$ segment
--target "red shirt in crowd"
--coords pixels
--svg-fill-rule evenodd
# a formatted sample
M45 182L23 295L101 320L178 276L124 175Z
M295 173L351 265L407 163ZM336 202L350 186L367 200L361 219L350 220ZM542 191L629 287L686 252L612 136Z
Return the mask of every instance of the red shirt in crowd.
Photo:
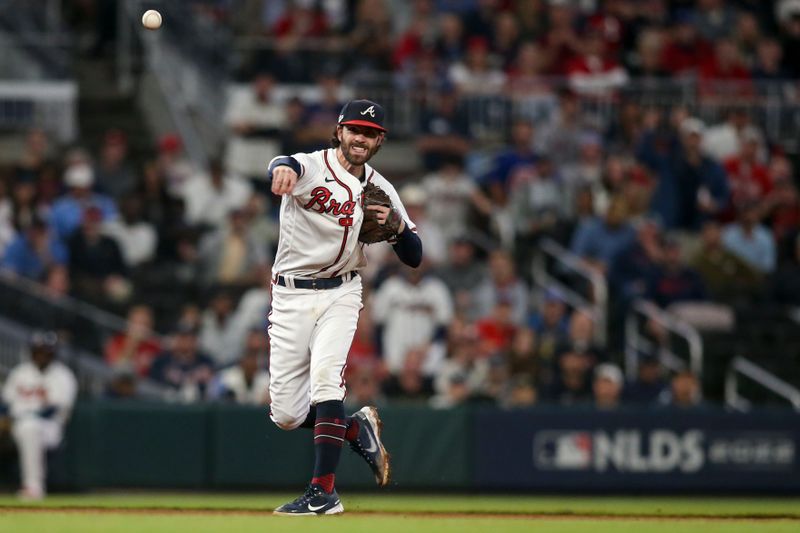
M154 339L141 340L133 353L133 360L131 364L138 375L143 376L148 375L151 364L154 359L162 350L160 343ZM117 334L107 342L104 350L106 362L111 366L116 366L121 362L128 337L124 334Z

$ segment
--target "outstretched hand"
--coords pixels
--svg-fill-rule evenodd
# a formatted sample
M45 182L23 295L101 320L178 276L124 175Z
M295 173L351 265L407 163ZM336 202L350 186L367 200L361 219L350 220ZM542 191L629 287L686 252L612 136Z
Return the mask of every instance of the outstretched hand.
M282 165L275 168L272 173L272 183L271 190L275 195L291 194L298 179L298 175L294 170L287 166Z

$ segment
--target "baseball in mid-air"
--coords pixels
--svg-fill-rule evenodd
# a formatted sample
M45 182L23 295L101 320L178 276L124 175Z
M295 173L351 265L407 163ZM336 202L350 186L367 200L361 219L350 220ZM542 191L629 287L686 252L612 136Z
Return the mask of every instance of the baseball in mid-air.
M162 17L158 10L149 9L143 14L142 21L143 26L148 29L153 30L160 28L162 21Z

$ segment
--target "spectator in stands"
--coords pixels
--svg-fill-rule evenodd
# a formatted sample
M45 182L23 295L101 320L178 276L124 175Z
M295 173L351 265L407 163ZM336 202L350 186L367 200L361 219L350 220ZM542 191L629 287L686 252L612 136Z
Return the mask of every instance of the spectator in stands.
M64 185L69 188L68 192L54 203L50 215L50 224L58 238L66 241L81 224L86 210L91 207L95 207L102 221L113 220L117 215L116 206L111 198L91 191L94 184L94 170L87 164L79 164L68 167L64 174Z
M521 43L520 36L520 29L514 14L508 11L503 11L494 16L494 23L493 34L490 45L493 54L497 56L503 69L507 70L512 63L517 54Z
M386 72L391 70L392 46L393 29L391 17L385 0L358 0L355 10L355 15L349 28L346 28L346 41L349 49L358 50L359 54L349 54L348 70L352 72L367 72L371 71Z
M565 165L572 164L580 158L581 142L583 135L588 129L585 119L585 115L581 112L581 101L579 96L569 89L558 92L558 107L540 128L535 140L537 152L548 156L553 162L556 168L561 168Z
M136 175L127 159L128 153L128 144L126 136L121 130L111 129L105 132L99 160L94 166L94 170L98 189L118 201L135 188L137 179Z
M342 91L340 79L330 66L328 69L323 71L317 79L317 85L320 89L321 94L319 101L304 106L303 115L303 120L297 124L304 132L304 140L308 145L305 151L312 151L328 147L331 134L331 124L337 123L339 113L344 103L342 99ZM281 153L296 153L296 151L284 151Z
M454 303L456 313L466 314L471 318L477 318L479 313L475 300L475 290L482 282L486 275L485 266L475 258L475 245L469 237L459 236L451 241L448 248L448 260L437 269L438 276L447 285Z
M447 12L439 13L438 20L438 30L434 46L435 54L439 59L446 64L456 63L462 59L465 51L464 24L458 14Z
M508 409L521 408L528 408L534 406L538 400L538 391L533 380L527 376L521 375L511 377L509 383L508 392L502 400L500 405L504 408Z
M763 203L772 188L768 167L761 162L759 153L762 146L762 139L758 130L752 127L747 127L740 133L740 149L737 154L725 160L724 164L731 193L729 204L724 212L720 215L724 221L728 222L736 218L738 207L743 203Z
M598 217L584 221L575 231L570 247L572 252L580 257L587 266L605 275L614 257L629 246L635 239L635 231L627 220L627 204L621 197L617 196L611 200L608 210L603 218Z
M439 229L448 243L457 237L467 233L468 219L471 209L475 209L487 216L491 214L492 206L489 200L464 171L463 162L460 157L445 157L438 171L428 175L423 179L422 186L425 193L426 203L426 212L428 220Z
M29 175L24 175L14 180L11 189L9 201L10 205L8 214L9 218L8 222L12 238L14 235L14 229L21 231L30 226L36 218L42 218L45 210L41 200L38 196L37 191L37 180L35 176ZM6 230L5 239L9 238L8 230Z
M784 156L775 155L772 159L769 167L772 189L767 196L763 205L763 213L769 217L771 227L777 242L784 242L786 238L792 236L800 225L800 196L793 175L793 170L789 159Z
M636 241L632 242L613 257L609 273L609 282L614 296L618 297L624 309L631 302L645 295L648 281L654 274L663 257L660 225L656 219L650 218L642 221L638 224Z
M499 206L505 206L512 190L524 183L533 179L536 174L536 166L540 158L539 154L534 151L534 127L529 120L523 118L513 121L510 132L510 145L495 156L490 171L483 179L492 201Z
M8 407L12 422L12 434L18 450L20 462L21 486L18 496L25 500L42 500L46 493L46 453L61 443L64 427L70 416L78 391L78 386L74 375L68 367L57 360L58 337L55 332L36 332L30 342L30 361L24 361L12 369L3 387L2 400Z
M230 136L226 151L225 166L227 171L253 180L264 179L264 165L280 154L280 139L282 131L287 126L284 106L276 100L273 93L275 81L271 75L263 73L256 76L248 89L235 94L230 101L225 112L225 122L230 130Z
M257 270L256 278L259 283L247 289L239 300L238 304L231 320L233 321L237 330L243 335L248 331L257 328L265 329L265 319L268 315L271 303L271 269L267 264L260 266Z
M190 162L185 152L182 140L177 134L170 133L162 136L158 142L158 152L156 160L156 167L162 177L169 195L177 198L182 197L186 185L198 172L194 165Z
M740 206L738 221L727 225L722 232L722 242L725 248L746 262L750 267L763 274L774 271L777 259L776 245L772 233L759 222L759 208L757 204L751 201Z
M606 190L603 180L604 176L604 154L601 135L593 131L585 131L578 140L578 158L574 161L564 164L560 167L563 180L563 188L568 198L573 198L580 187L589 186L593 189L593 197L595 204L595 211L600 214L606 213L610 199L610 191ZM620 159L616 157L609 158L609 163L614 163Z
M528 314L528 288L525 282L518 277L512 257L508 252L499 249L491 252L489 258L489 277L476 289L475 302L480 316L487 316L498 302L505 301L510 303L512 310L512 322L519 325L524 323Z
M155 256L158 239L156 231L152 224L143 220L141 200L139 196L129 195L119 200L120 216L116 219L106 222L103 227L103 233L114 240L120 249L126 268L134 269L151 261Z
M668 388L667 382L664 378L664 370L659 360L658 356L642 353L638 355L639 359L636 380L626 383L624 390L624 399L626 403L630 403L638 405L655 405L666 392Z
M703 154L701 147L705 128L704 124L698 119L690 117L680 121L680 138L676 139L669 130L651 130L645 133L637 150L638 158L658 176L656 187L653 193L652 209L662 220L666 229L680 229L686 231L693 231L698 229L703 220L718 213L727 203L728 189L724 171L719 164Z
M261 328L250 330L244 342L245 347L238 363L220 372L210 386L212 390L212 397L244 404L263 406L269 405L269 374L266 368L267 354L267 338Z
M672 236L664 238L664 253L662 265L652 274L648 281L646 297L663 308L680 301L691 301L706 300L706 289L698 272L683 263L680 242Z
M691 267L699 273L708 289L709 294L713 299L728 302L734 302L737 298L751 296L762 286L763 277L760 272L736 254L724 246L722 230L719 223L715 221L707 221L703 226L701 234L702 238L701 245L690 262Z
M0 261L0 269L35 280L42 280L46 271L52 266L66 264L68 259L68 251L64 243L56 238L43 220L36 218L32 224L19 233L5 250Z
M14 171L13 176L16 181L33 181L50 162L52 155L52 146L45 131L39 128L32 128L27 133L25 137L25 143L19 158L14 166Z
M428 203L428 199L424 187L416 184L409 184L400 189L399 194L410 220L415 222L425 253L425 260L435 267L445 261L447 252L447 240L444 233L445 229L441 227L429 218L429 213L426 209L426 205L430 206L432 211L439 210L438 205Z
M557 370L554 381L547 389L546 396L548 400L566 406L571 406L590 403L592 399L591 378L590 374L592 367L590 359L586 354L573 351L568 351L559 355L557 359Z
M95 301L107 298L112 301L125 301L130 296L131 286L126 278L127 272L120 248L114 240L102 234L102 211L97 207L91 206L85 210L80 228L72 234L68 241L69 255L69 267L74 288L79 296Z
M197 330L194 326L187 324L179 324L171 339L170 348L155 359L150 369L150 378L175 390L179 398L185 401L190 402L205 398L209 392L208 387L214 375L214 361L198 350Z
M584 308L577 308L570 314L567 335L565 341L565 345L569 350L587 354L590 358L593 365L601 362L606 359L604 351L595 341L595 320L591 310Z
M267 254L266 243L256 241L249 231L247 215L244 209L238 208L230 211L228 215L228 224L203 238L199 247L199 257L202 268L203 281L209 284L240 285L254 282L259 268L267 264Z
M475 327L478 334L478 340L480 345L481 355L485 357L490 357L497 354L503 353L509 349L517 328L517 326L513 321L513 309L510 301L502 298L496 302L491 314L482 318L476 322Z
M796 59L800 50L800 4L795 0L780 0L776 9L777 18L780 25L780 37L784 53L784 65L795 79L800 74L800 66L797 65Z
M548 24L547 31L541 38L541 43L546 51L548 60L548 73L554 75L566 75L566 68L570 60L575 56L581 53L582 41L577 32L577 23L578 11L572 2L562 1L550 1L548 7L547 17Z
M456 91L451 86L442 90L422 112L416 147L421 156L423 165L427 171L434 172L441 168L445 160L465 157L471 149L471 134L467 116L465 111L460 105Z
M392 60L395 70L401 70L414 63L416 59L430 47L434 41L437 28L434 18L434 8L432 0L416 0L410 3L409 22L396 38L394 47Z
M715 53L712 59L701 66L700 73L700 82L699 89L701 96L712 100L748 96L752 96L753 88L750 82L750 72L744 63L734 42L726 37L715 42Z
M508 69L506 89L520 115L530 117L535 121L540 120L552 113L557 103L554 93L552 80L543 76L547 67L545 51L534 42L522 42L513 61Z
M622 396L624 379L622 371L618 366L611 363L604 363L597 366L594 371L594 377L592 388L594 407L599 410L610 411L617 409L620 405Z
M519 327L515 331L508 354L511 376L526 376L535 382L540 376L540 371L537 350L537 335L535 331L528 327Z
M186 208L186 221L190 224L218 228L224 225L228 218L229 213L244 206L251 194L252 188L250 184L238 177L225 173L221 161L215 159L209 163L209 174L195 177L188 182L183 195Z
M423 349L415 347L402 356L402 366L398 372L390 374L388 378L383 384L383 392L390 398L401 398L405 400L427 400L433 393L433 374L424 371L425 362L428 358L428 353Z
M434 386L436 394L431 400L431 406L435 408L450 408L467 401L469 397L476 395L484 389L488 378L489 362L487 358L480 357L479 349L476 343L462 341L455 343L452 347L449 357L435 377Z
M603 38L602 28L590 24L580 46L580 54L575 57L567 64L566 71L570 88L581 95L593 97L606 97L613 96L617 90L627 83L628 79L627 71L608 52L606 44Z
M149 374L151 364L162 349L160 342L153 332L153 318L151 308L146 305L135 305L128 311L126 331L116 334L107 341L104 347L104 357L107 364L122 371L128 371L144 378Z
M742 132L756 127L752 124L751 118L746 108L742 106L733 106L725 112L723 121L704 130L703 135L702 150L714 160L721 163L741 153Z
M690 409L702 406L702 393L699 381L696 375L688 370L677 372L672 378L668 393L662 395L662 405L673 408L684 409Z
M695 17L689 9L680 9L675 12L671 38L664 49L663 63L666 70L673 76L690 77L695 74L700 66L712 57L713 50L710 44L698 34L694 21Z
M784 52L779 41L773 38L765 37L758 42L757 47L756 58L751 73L754 80L758 82L779 82L791 80L791 74L783 64ZM767 88L761 85L760 90L763 94Z
M693 21L700 35L707 40L712 41L718 41L728 36L736 24L737 13L728 3L723 0L698 0L694 15Z
M647 27L639 33L636 49L636 62L631 66L630 71L631 76L646 87L656 87L667 79L669 75L664 62L665 58L664 50L668 43L668 35L663 29Z
M376 406L380 407L386 405L386 399L381 389L381 384L377 376L376 363L360 363L351 370L348 371L347 384L348 393L344 401L346 409L358 409L366 405Z
M736 25L731 37L739 52L744 64L751 72L754 65L759 42L763 39L757 16L754 12L740 11L736 15Z
M449 70L448 75L449 80L457 87L460 93L466 97L485 95L493 95L502 91L506 81L505 73L499 68L492 64L492 58L490 54L489 42L485 37L477 36L470 36L467 41L466 53L463 60L452 65Z
M426 265L416 269L402 268L399 274L391 277L381 285L373 297L372 306L379 352L389 372L397 377L404 369L404 359L410 351L417 350L424 355L420 364L421 371L426 376L435 375L445 357L446 328L453 316L453 302L445 284L440 279L428 274Z
M234 301L232 295L225 291L219 291L212 298L206 310L202 313L199 337L200 349L212 358L218 367L234 363L239 357L243 348L242 337L244 332L239 331L238 325L234 319Z
M556 350L563 345L568 333L569 321L566 302L564 294L557 287L549 287L543 293L540 308L529 316L528 325L535 333L537 341L537 352L543 366L548 365L555 366Z
M519 259L519 265L529 265L536 245L542 237L557 237L561 227L560 223L566 216L565 210L566 196L560 174L549 157L544 156L538 160L535 173L530 180L521 183L511 198L512 217L515 222L515 253Z

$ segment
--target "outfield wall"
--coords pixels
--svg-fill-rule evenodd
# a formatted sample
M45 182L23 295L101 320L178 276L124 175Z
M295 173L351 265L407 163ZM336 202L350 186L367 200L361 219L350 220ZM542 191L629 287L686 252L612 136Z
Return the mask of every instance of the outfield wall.
M690 411L625 409L613 412L573 409L542 408L525 411L502 411L492 408L469 408L441 411L415 407L383 408L384 438L393 456L393 480L398 488L420 490L429 489L571 491L749 491L800 492L800 414L788 411L766 411L744 414L715 410ZM76 488L117 487L149 487L215 489L296 488L306 483L313 464L312 442L306 429L283 433L269 421L265 409L223 405L175 405L110 402L78 405L53 471L56 482ZM365 464L346 449L336 482L344 489L373 487L373 481Z

